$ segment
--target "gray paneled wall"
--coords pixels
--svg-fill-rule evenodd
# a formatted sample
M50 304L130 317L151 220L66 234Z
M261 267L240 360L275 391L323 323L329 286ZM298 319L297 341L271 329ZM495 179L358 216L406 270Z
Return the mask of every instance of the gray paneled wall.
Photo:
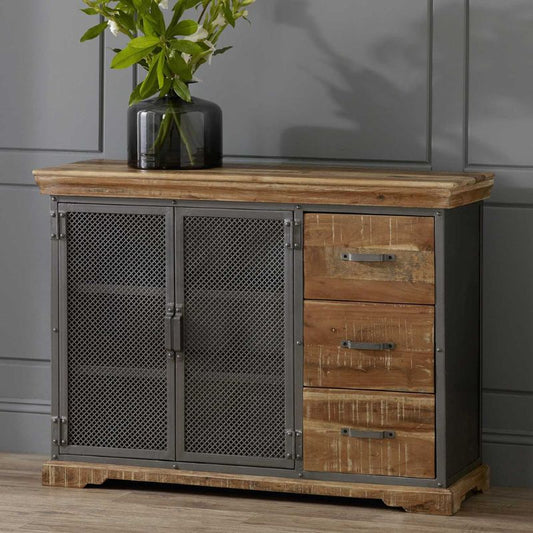
M485 284L483 430L485 459L492 466L494 484L533 486L533 280L533 59L533 4L528 0L258 0L252 9L253 24L226 36L226 42L237 45L229 54L217 58L199 76L206 82L195 87L196 95L216 100L223 108L225 120L225 152L231 160L306 160L320 164L350 163L365 166L403 166L444 170L485 169L497 172L498 183L485 211ZM40 0L0 2L0 95L0 251L0 450L47 452L49 436L49 275L48 204L33 184L31 168L90 158L125 158L125 112L132 81L131 72L108 70L109 50L118 41L108 33L104 41L80 45L77 40L90 20L79 13L77 2L60 0L45 4Z

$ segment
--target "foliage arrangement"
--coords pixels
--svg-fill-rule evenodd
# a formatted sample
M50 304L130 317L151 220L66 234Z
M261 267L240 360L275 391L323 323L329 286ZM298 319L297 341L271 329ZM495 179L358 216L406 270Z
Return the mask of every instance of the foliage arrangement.
M130 97L130 105L159 93L161 97L174 93L187 102L192 101L188 84L196 81L195 74L199 67L211 61L212 56L226 52L230 47L216 49L217 43L224 30L229 26L235 27L236 22L240 19L247 19L247 7L256 0L177 0L171 9L171 16L165 17L163 12L169 9L169 0L82 0L88 7L81 10L87 15L100 15L102 22L88 29L81 39L81 42L96 38L108 28L115 36L121 33L130 38L127 45L124 49L113 48L116 54L111 63L111 68L122 69L138 64L147 71L146 79L135 88Z

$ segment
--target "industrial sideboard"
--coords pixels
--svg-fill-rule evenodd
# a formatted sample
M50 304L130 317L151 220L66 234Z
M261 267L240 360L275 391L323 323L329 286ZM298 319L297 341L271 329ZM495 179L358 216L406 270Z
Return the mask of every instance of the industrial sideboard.
M482 204L493 186L493 175L285 166L234 166L195 172L134 170L117 161L90 161L34 171L41 192L51 196L50 220L52 251L52 368L51 459L43 467L44 485L81 487L114 478L231 488L378 499L410 511L453 515L467 494L488 487L488 469L480 459L480 403Z

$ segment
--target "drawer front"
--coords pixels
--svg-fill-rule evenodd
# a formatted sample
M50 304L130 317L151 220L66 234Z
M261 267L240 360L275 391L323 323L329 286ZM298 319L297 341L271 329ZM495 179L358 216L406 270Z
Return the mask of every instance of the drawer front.
M306 388L304 392L304 423L303 432L304 454L304 469L308 471L338 473L363 474L426 478L435 478L435 403L433 395L383 392L372 392ZM388 434L387 438L377 438L384 433Z
M305 298L312 299L347 300L377 302L434 304L434 220L430 217L368 215L306 214L304 221L304 244ZM392 256L392 260L381 260L382 256Z
M366 389L419 392L434 392L434 306L319 301L307 300L304 305L304 385L316 387ZM394 344L392 348L381 344Z

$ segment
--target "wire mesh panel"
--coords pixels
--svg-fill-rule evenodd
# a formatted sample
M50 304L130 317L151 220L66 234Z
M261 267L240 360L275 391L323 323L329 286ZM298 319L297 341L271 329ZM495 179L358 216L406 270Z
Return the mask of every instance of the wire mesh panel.
M284 221L280 218L246 218L223 216L183 216L183 252L184 256L183 289L185 308L184 316L183 411L183 449L185 456L197 460L223 462L230 457L241 464L267 464L284 459L286 454L287 400L291 392L287 384L286 362L287 358L286 338L288 277L286 270Z
M167 293L167 235L165 214L139 214L128 212L67 212L66 278L67 332L66 358L68 391L68 447L107 448L106 454L113 455L113 450L123 450L119 455L144 456L139 451L160 451L161 457L168 449L168 386L164 323Z

